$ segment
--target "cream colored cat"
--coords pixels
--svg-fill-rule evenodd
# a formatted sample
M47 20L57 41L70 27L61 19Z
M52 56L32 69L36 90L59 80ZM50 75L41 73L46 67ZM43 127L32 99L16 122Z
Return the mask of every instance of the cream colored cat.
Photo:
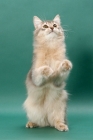
M65 54L66 52L64 39L65 39L64 35L64 31L61 26L59 14L51 21L42 21L36 16L34 16L34 20L33 18L35 28L34 35L34 46L33 59L33 63L32 67L27 76L26 83L27 90L28 96L24 104L24 107L27 113L28 120L29 120L27 124L26 123L26 127L31 128L39 126L39 127L50 126L54 127L59 130L62 131L67 131L68 127L66 123L66 104L68 97L67 93L64 89L65 85L65 81L72 67L72 66L71 62L67 59Z

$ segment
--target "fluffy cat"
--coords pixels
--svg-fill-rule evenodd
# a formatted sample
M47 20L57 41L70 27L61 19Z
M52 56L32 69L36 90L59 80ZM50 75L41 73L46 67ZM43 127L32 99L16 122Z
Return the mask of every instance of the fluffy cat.
M24 107L26 111L28 119L28 123L26 125L27 128L50 126L55 127L57 130L62 131L68 131L68 127L66 123L66 103L68 98L68 94L67 93L64 89L65 85L65 81L72 67L72 63L67 59L66 54L64 30L62 29L59 15L58 15L51 21L42 21L36 16L34 16L33 20L35 28L34 35L34 42L33 47L34 45L33 58L33 62L32 67L28 73L26 81L27 92L28 94L26 101L24 103Z

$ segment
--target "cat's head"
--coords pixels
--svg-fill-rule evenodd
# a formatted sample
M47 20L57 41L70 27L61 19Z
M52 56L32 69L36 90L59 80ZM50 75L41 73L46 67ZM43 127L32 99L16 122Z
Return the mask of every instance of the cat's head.
M51 21L43 21L39 18L36 16L34 16L33 20L35 29L34 33L36 38L37 37L41 37L45 39L56 39L57 37L57 39L61 37L62 38L64 38L64 34L63 30L61 26L60 16L58 15L56 15L54 19Z

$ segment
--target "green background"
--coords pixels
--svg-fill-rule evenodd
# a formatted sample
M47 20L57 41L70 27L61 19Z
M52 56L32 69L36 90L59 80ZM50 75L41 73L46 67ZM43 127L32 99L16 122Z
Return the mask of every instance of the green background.
M67 140L93 140L93 0L0 0L0 140L28 140L32 139L34 140L38 139L42 140L47 139L62 140L60 139ZM22 105L26 97L25 81L26 75L31 66L32 59L32 55L33 47L32 48L33 40L33 29L34 31L33 22L33 16L36 15L43 19L53 19L57 13L61 18L63 27L66 31L65 32L67 48L67 54L69 58L73 64L73 68L70 75L68 80L66 89L70 93L68 105L68 116L69 132L60 132L53 128L46 128L26 129L25 124L27 120L26 115L22 107Z

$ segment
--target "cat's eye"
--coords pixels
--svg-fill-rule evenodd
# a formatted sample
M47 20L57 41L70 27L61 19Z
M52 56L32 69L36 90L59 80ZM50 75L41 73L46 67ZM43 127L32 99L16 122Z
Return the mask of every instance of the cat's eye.
M47 25L43 25L43 28L48 28L48 26Z
M53 24L53 27L57 27L57 25L55 24Z

